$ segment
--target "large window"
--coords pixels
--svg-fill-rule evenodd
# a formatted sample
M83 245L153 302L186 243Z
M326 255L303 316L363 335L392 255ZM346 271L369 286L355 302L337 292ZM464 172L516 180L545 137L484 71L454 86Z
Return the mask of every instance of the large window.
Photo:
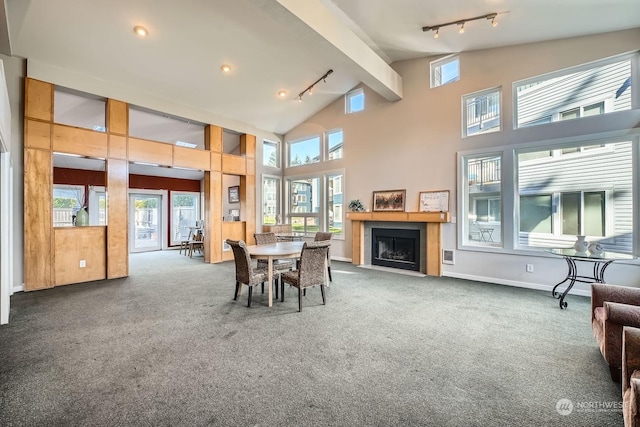
M344 175L340 173L325 173L307 177L297 177L287 179L288 204L287 209L287 217L294 231L301 232L311 235L318 231L329 231L335 234L342 234L344 222L343 213L343 195L342 191Z
M552 122L608 113L618 111L631 109L631 81L632 63L637 57L637 53L600 61L517 82L514 83L515 127L518 128Z
M463 136L468 136L501 130L500 107L500 101L501 89L491 89L463 96Z
M278 143L264 140L263 143L263 165L276 168L280 167L279 147Z
M458 56L447 56L447 57L431 62L430 67L430 82L431 88L433 88L453 82L458 81L460 77L460 65Z
M495 155L468 156L463 158L464 181L466 184L464 188L466 211L466 219L463 230L465 238L464 242L469 245L492 246L499 246L501 242L502 230L502 215L501 156Z
M320 147L320 137L316 136L312 137L290 142L288 144L289 151L288 162L289 167L304 165L320 162L320 156L321 152Z
M273 176L263 175L262 182L262 202L263 206L262 215L262 223L268 225L273 225L279 223L280 217L280 178Z

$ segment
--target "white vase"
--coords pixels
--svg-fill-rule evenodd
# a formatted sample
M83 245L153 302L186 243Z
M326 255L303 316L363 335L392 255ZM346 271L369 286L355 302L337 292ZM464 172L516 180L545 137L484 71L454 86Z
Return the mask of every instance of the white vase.
M589 248L589 244L590 243L585 240L586 236L582 235L578 235L577 238L576 242L574 244L574 248L577 252L586 253Z
M594 256L598 256L602 254L603 250L603 248L598 242L594 242L590 244L588 249L590 254Z

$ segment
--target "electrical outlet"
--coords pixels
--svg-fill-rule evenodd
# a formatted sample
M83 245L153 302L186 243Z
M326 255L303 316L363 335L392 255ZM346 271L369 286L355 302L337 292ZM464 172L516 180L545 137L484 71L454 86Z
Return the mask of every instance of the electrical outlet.
M85 268L86 266L86 260L80 260L79 263L79 267L81 268Z
M530 273L532 273L534 271L534 267L533 264L526 264L526 271Z

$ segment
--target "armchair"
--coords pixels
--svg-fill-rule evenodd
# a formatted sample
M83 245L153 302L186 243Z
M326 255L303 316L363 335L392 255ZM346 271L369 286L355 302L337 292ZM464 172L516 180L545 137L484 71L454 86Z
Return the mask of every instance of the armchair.
M623 327L622 350L622 382L623 404L623 414L625 427L640 427L640 410L639 406L640 402L640 329L632 327Z
M622 332L624 326L640 327L640 288L634 288L598 283L593 283L591 287L591 321L593 332L602 354L609 366L612 380L620 383L622 360Z

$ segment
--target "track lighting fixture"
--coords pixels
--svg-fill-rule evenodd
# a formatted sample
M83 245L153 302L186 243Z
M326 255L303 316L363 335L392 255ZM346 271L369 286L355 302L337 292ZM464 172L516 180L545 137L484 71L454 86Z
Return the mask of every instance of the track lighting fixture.
M301 103L302 101L302 97L307 93L312 96L312 91L315 86L316 85L321 81L325 82L326 84L326 79L329 75L333 73L333 69L329 69L325 74L309 86L304 90L298 94L298 99Z
M423 32L430 31L435 31L434 38L438 38L440 28L452 25L460 25L459 32L462 35L465 31L465 25L467 22L484 19L490 20L493 27L496 27L498 23L497 24L496 18L499 13L491 13L483 15L474 17L460 20L453 21L441 24L429 26L422 27Z

